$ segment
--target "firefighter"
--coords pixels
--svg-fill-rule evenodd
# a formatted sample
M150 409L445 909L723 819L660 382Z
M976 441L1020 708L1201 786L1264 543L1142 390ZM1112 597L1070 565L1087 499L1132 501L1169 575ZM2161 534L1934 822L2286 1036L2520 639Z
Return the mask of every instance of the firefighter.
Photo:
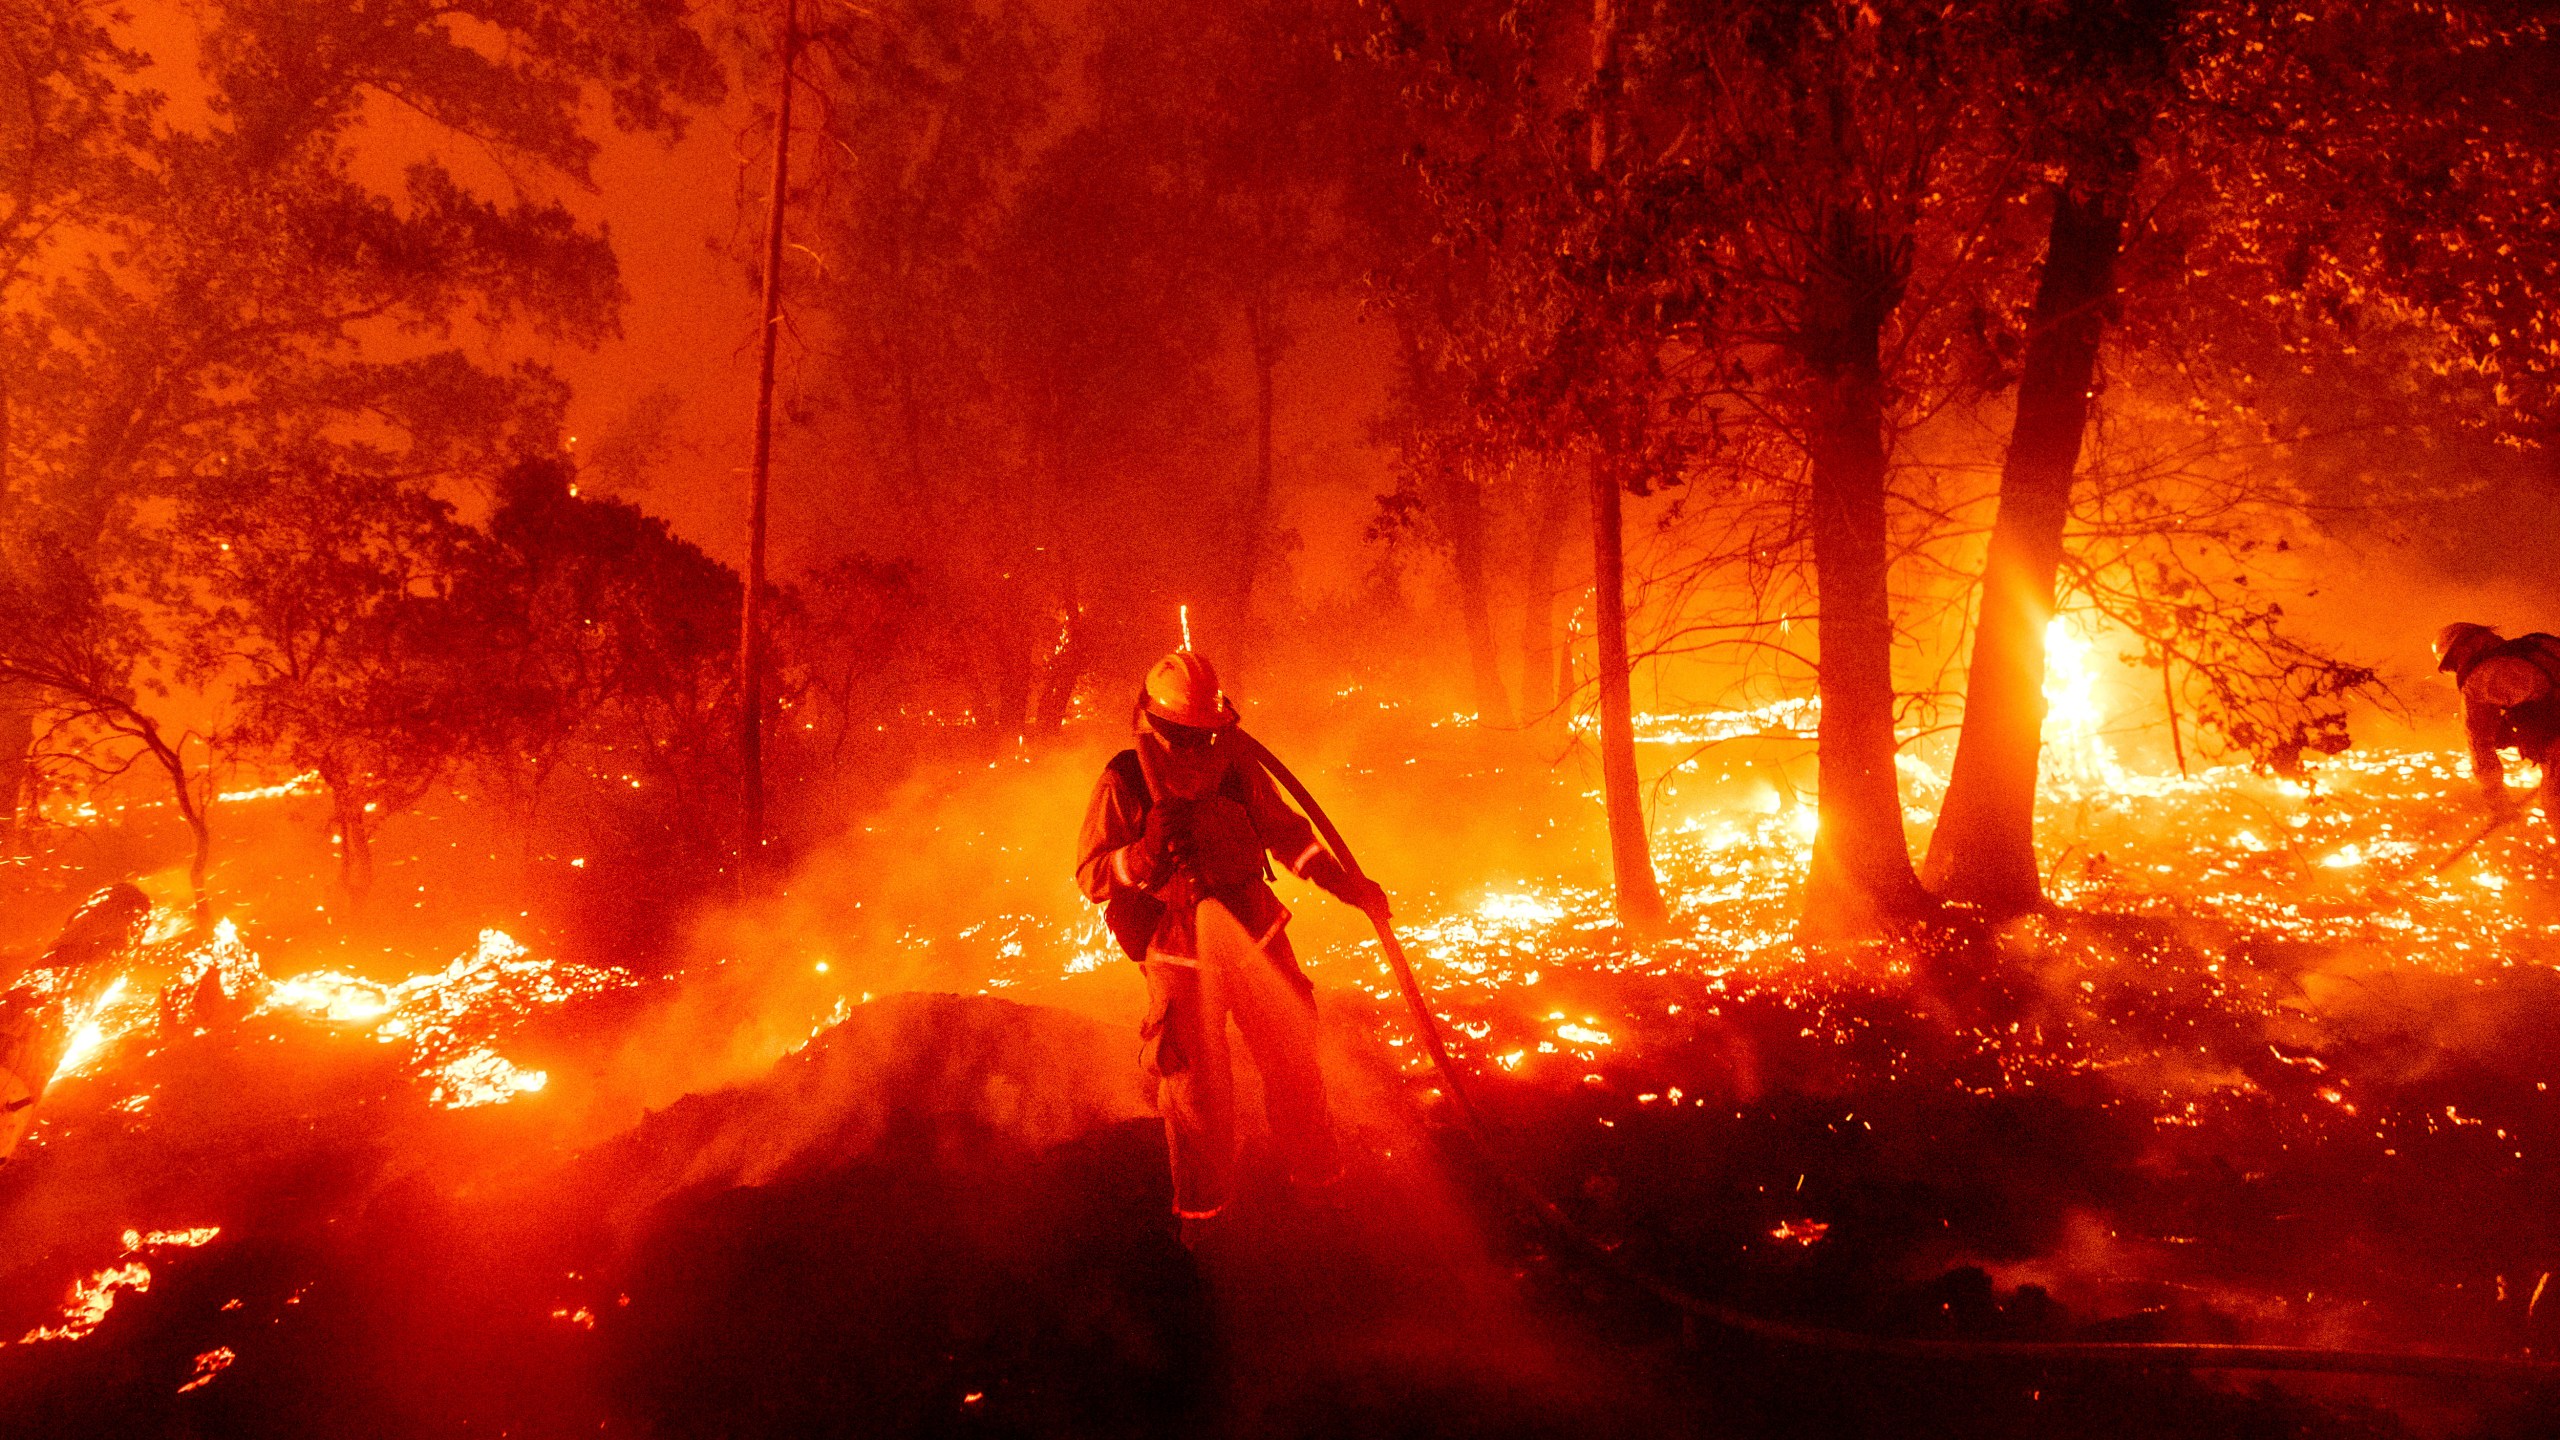
M2463 717L2475 774L2495 821L2513 818L2518 804L2506 785L2501 750L2510 747L2541 769L2540 801L2547 821L2560 819L2560 753L2555 753L2555 742L2560 742L2560 637L2536 632L2509 641L2491 627L2464 622L2448 625L2440 632L2436 647L2441 670L2452 674L2461 694Z
M1183 649L1150 670L1135 709L1135 745L1112 758L1096 786L1081 833L1077 876L1087 898L1103 905L1114 937L1143 970L1149 995L1140 1056L1167 1127L1175 1210L1189 1241L1232 1200L1235 1098L1227 1029L1231 1018L1261 1076L1272 1137L1294 1183L1320 1187L1336 1175L1332 1130L1319 1066L1314 988L1298 966L1284 930L1290 914L1269 885L1273 861L1384 923L1388 901L1377 883L1348 872L1233 739L1237 718L1207 660Z

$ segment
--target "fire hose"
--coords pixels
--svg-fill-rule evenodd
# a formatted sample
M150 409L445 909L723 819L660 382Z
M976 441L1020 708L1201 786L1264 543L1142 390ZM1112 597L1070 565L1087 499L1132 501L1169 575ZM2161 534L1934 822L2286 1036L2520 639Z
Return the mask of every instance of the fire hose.
M1772 1319L1693 1293L1625 1258L1614 1246L1583 1227L1504 1158L1444 1042L1437 1018L1388 919L1371 915L1380 944L1415 1020L1420 1039L1476 1152L1506 1188L1584 1259L1681 1315L1686 1325L1707 1326L1787 1347L1894 1359L2082 1366L2127 1369L2332 1373L2442 1379L2560 1380L2560 1361L2532 1358L2199 1342L1995 1341L1886 1336ZM1238 727L1230 732L1243 754L1264 768L1307 816L1346 873L1364 876L1347 842L1305 785L1265 747Z
M2459 846L2437 862L2431 869L2430 874L2442 874L2471 853L2494 833L2508 824L2517 817L2511 812L2497 815L2483 825Z

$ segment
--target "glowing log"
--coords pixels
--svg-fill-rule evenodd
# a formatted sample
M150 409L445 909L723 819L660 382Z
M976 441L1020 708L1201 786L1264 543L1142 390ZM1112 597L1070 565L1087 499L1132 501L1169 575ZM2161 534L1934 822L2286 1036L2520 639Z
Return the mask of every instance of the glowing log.
M120 961L146 931L152 910L148 898L132 885L120 884L98 892L73 915L51 949L0 993L0 1160L10 1155L33 1120L33 1108L74 1047L82 1029L120 976Z

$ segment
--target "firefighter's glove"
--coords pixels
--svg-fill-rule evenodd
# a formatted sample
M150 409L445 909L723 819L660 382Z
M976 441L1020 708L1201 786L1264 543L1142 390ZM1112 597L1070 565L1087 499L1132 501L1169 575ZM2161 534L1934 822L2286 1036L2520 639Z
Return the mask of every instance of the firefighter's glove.
M1354 875L1347 878L1340 897L1365 913L1374 923L1383 926L1392 918L1388 895L1380 884L1364 875Z
M1133 847L1136 862L1132 868L1150 886L1168 877L1190 862L1194 848L1192 807L1189 801L1169 799L1151 806L1142 835Z
M1382 887L1366 876L1348 872L1331 852L1319 851L1303 870L1304 878L1383 925L1390 916L1387 896Z

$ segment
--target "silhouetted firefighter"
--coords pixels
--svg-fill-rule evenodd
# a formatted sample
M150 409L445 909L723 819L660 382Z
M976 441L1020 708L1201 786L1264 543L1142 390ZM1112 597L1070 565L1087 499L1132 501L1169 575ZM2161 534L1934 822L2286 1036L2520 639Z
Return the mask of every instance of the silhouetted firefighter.
M2453 674L2461 694L2464 720L2475 776L2491 809L2493 822L2502 823L2516 815L2516 802L2506 784L2500 750L2510 747L2541 769L2541 802L2547 823L2560 820L2560 702L2560 637L2537 632L2508 641L2490 627L2468 623L2446 625L2436 642L2441 670Z
M1077 874L1086 897L1106 906L1108 925L1123 948L1144 969L1149 998L1141 1055L1167 1126L1176 1213L1183 1218L1186 1241L1232 1200L1235 1105L1227 1027L1232 1016L1261 1077L1273 1136L1295 1184L1324 1185L1337 1174L1331 1127L1319 1065L1314 990L1299 968L1284 930L1290 914L1269 886L1272 859L1346 902L1383 920L1387 899L1376 882L1348 873L1237 740L1235 713L1207 660L1181 650L1152 668L1136 705L1136 744L1113 758L1100 778L1083 825Z

